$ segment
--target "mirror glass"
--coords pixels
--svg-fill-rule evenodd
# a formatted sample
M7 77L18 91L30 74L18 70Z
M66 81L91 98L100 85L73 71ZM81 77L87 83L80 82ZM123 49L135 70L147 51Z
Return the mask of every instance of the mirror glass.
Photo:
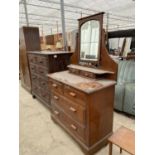
M80 60L91 61L98 61L99 55L99 36L100 28L99 21L97 20L91 20L86 22L81 26L80 33Z

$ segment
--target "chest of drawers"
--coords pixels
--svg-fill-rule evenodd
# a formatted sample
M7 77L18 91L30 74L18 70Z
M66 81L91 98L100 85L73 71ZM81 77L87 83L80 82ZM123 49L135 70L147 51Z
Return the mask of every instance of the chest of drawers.
M92 154L95 152L105 144L107 143L107 138L112 134L113 114L114 89L115 81L109 80L100 80L90 79L76 75L71 74L69 71L64 71L48 75L49 80L49 84L51 96L51 109L52 118L68 132L78 143L81 147L85 154Z
M50 96L48 84L48 79L47 74L59 71L65 70L68 68L66 67L70 62L70 57L72 53L66 52L50 52L46 51L42 52L37 51L39 52L34 51L36 52L28 52L28 58L29 62L31 79L32 89L32 95L36 97L43 103L49 107L50 107Z

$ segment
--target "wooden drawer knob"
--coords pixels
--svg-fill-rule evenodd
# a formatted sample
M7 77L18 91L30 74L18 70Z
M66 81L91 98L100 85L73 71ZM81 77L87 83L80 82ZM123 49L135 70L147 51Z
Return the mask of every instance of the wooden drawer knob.
M68 109L73 112L76 112L77 110L75 108L71 107Z
M38 62L42 64L44 62L42 61Z
M56 100L60 99L56 96L54 96L54 99Z
M73 130L77 130L77 127L75 125L71 124L70 126Z
M52 85L55 89L57 86L57 84L52 84Z
M75 97L77 95L73 92L68 93L71 95L69 96Z
M59 112L56 110L54 110L54 114L57 115L59 115Z

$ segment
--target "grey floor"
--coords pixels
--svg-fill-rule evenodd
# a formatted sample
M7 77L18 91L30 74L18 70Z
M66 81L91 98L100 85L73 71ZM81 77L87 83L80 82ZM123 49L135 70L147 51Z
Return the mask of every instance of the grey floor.
M63 129L53 122L50 118L50 111L45 108L40 102L35 99L32 98L31 94L30 94L24 89L20 86L19 90L20 92L20 120L19 118L20 126L20 132L19 137L20 135L19 143L20 143L19 147L20 155L74 155L83 155L83 154L78 145L74 141L67 133L63 131ZM114 112L114 126L113 130L115 131L118 128L123 125L124 126L134 130L135 126L135 120L128 117L118 113ZM99 151L94 155L108 155L108 146L104 147ZM113 148L113 155L119 155L119 149L116 145ZM124 151L123 150L122 155L127 155L129 154Z

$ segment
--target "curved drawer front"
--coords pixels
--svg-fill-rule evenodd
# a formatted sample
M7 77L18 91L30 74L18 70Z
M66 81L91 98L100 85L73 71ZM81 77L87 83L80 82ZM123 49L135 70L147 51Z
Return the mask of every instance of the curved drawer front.
M60 109L56 106L52 106L52 112L55 118L57 118L70 132L77 137L83 141L85 141L85 128L84 128L80 126L73 120L69 117Z
M85 109L82 105L75 103L71 101L66 98L63 97L58 94L53 92L51 95L52 103L57 105L65 111L65 113L66 113L71 116L71 117L79 123L83 125L85 125L86 110Z
M71 101L76 102L80 104L85 106L87 99L86 95L83 93L69 86L66 86L65 84L64 89L64 96L71 100Z

